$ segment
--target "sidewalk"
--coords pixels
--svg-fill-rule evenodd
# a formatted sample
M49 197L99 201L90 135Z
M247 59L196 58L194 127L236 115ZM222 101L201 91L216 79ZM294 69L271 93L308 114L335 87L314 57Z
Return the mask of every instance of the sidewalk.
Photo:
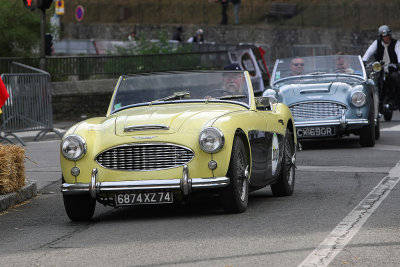
M48 185L53 183L59 181L61 187L61 171L59 154L60 148L60 143L61 139L54 132L50 132L45 135L38 141L33 141L38 132L36 131L30 131L28 132L24 132L16 133L17 136L22 139L26 146L22 146L14 137L7 137L10 139L17 145L19 145L25 149L25 154L26 158L25 163L25 171L27 179L27 183L20 191L3 195L0 195L0 213L10 207L34 197L39 192ZM54 128L62 134L74 124L74 122L54 122ZM3 142L3 144L7 144L9 142Z

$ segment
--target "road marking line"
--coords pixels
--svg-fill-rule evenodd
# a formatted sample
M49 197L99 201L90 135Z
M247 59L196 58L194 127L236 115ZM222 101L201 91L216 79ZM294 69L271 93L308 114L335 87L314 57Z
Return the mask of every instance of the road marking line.
M391 145L387 145L375 144L376 145L372 148L371 149L379 150L392 151L400 151L400 146Z
M321 172L347 172L368 173L385 173L383 174L389 173L389 172L391 168L389 167L365 167L345 166L296 166L296 171Z
M380 131L400 131L400 125L398 125L394 126L385 128L381 128Z
M389 172L388 176L384 177L376 187L346 216L317 248L311 253L307 257L299 266L327 266L356 234L369 217L378 207L400 180L400 161Z

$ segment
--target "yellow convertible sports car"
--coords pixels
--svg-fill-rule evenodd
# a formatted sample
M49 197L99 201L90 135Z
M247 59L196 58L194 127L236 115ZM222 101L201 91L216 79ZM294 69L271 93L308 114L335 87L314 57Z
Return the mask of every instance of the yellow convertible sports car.
M219 196L224 212L236 213L246 211L249 192L270 185L274 196L288 196L294 192L296 150L297 142L293 118L287 106L276 101L273 96L255 97L248 71L198 71L193 72L173 72L123 76L119 78L106 116L89 119L76 124L67 131L61 143L62 190L65 208L70 219L74 221L88 220L93 216L96 202L115 207L134 205L176 203L186 201L195 196Z

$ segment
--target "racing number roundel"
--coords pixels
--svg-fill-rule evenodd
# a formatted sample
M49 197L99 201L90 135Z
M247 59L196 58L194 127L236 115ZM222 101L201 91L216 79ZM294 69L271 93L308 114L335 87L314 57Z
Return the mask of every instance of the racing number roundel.
M274 133L272 139L272 147L271 151L272 155L271 154L272 164L272 175L275 175L277 169L279 158L279 145L278 138L276 134L277 133Z

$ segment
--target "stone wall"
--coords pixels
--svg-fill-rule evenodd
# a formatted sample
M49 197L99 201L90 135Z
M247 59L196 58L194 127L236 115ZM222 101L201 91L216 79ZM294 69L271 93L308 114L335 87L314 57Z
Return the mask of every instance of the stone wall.
M52 96L53 116L55 121L69 120L76 121L84 117L105 116L114 89L118 79L105 79L103 80L91 80L79 81L57 82L52 82Z

